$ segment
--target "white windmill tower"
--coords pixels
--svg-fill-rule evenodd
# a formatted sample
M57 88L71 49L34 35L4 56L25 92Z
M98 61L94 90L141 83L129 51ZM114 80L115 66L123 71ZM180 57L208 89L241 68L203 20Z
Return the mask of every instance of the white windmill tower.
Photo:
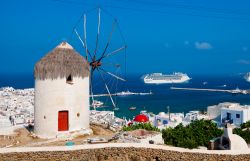
M70 132L76 131L89 132L89 80L90 68L88 63L85 58L75 51L71 45L66 42L63 42L36 63L34 71L35 81L35 105L34 114L35 118L34 131L37 136L44 138L54 138L60 135L68 134Z

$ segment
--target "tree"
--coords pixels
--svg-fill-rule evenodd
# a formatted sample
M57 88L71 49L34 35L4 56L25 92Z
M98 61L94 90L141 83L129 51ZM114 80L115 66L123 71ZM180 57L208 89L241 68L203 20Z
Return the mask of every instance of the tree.
M217 128L216 124L215 124L210 120L195 120L185 127L181 124L180 124L174 128L167 128L163 130L162 131L162 135L165 144L180 147L188 148L193 149L191 148L196 148L199 146L208 146L209 140L216 137L223 135L223 131Z
M240 128L235 128L233 129L233 133L238 135L242 137L247 143L250 143L250 121L246 121L248 122L242 124Z

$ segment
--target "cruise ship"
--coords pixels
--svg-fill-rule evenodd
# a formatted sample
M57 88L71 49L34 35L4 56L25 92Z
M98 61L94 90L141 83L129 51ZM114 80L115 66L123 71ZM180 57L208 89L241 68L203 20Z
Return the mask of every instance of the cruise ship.
M165 74L167 75L160 73L154 73L145 75L143 79L144 81L144 83L149 84L155 84L172 83L183 83L189 81L191 79L188 75L183 73L177 72L178 73L168 74L170 75Z
M247 82L250 82L250 72L249 72L245 74L244 77Z

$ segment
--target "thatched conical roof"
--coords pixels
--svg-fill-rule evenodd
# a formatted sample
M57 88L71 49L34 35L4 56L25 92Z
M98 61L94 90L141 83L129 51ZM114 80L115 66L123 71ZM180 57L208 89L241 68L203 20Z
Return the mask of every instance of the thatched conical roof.
M39 61L36 64L34 70L34 75L36 79L42 79L40 80L49 79L65 78L70 75L74 77L84 77L89 76L89 70L90 72L89 64L86 59L73 49L73 47L66 42L63 42L55 48Z

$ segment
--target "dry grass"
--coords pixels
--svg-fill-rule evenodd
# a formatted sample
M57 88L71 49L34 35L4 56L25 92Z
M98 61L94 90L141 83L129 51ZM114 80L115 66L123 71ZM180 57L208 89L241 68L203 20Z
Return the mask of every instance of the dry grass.
M40 142L40 141L44 141L47 139L41 139L32 137L30 132L25 128L21 128L16 130L15 129L15 133L11 135L7 136L1 136L0 139L0 147L12 146L16 147L14 146L24 146L29 143Z
M17 130L16 129L15 134L14 134L10 136L5 136L7 137L0 136L0 148L3 147L9 146L10 145L14 147L27 146L32 146L30 147L37 146L64 146L66 142L66 140L55 140L51 139L51 140L46 139L34 138L29 131L25 128L22 128ZM88 138L94 137L98 137L111 138L114 134L115 133L110 130L97 125L90 125L90 127L93 131L93 134L89 136L90 135L82 135L78 136L72 140L76 145L83 144L84 140L85 140Z

